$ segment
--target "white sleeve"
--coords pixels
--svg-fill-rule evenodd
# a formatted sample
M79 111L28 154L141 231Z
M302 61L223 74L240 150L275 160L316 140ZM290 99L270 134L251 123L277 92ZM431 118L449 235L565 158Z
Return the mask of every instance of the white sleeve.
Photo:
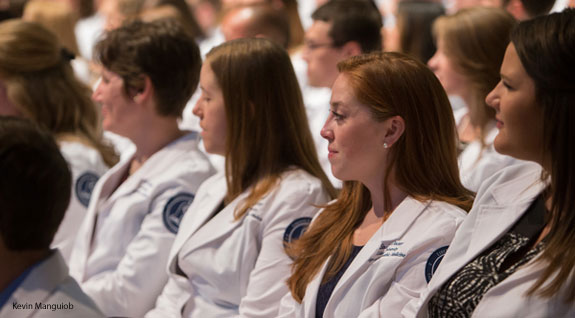
M296 187L299 185L291 183L281 189L292 192L286 195L280 192L263 200L267 200L262 208L266 210L266 216L261 233L261 248L254 267L250 274L245 296L241 300L239 307L239 316L244 317L277 317L281 298L289 291L285 280L290 276L292 260L285 252L283 241L286 230L303 219L308 224L319 209L313 205L325 203L325 195L320 187L313 187L294 189L288 186ZM300 187L306 185L301 183Z
M279 310L278 318L287 318L296 317L296 309L301 305L297 303L297 302L292 296L291 292L288 292L281 300Z
M82 288L102 310L106 315L111 316L141 317L154 306L156 299L166 284L168 277L165 269L171 246L176 235L168 230L164 224L163 215L168 201L179 193L186 192L182 187L176 187L161 192L149 205L150 212L143 219L140 230L127 247L126 252L115 270L103 272L81 283Z
M190 291L185 287L188 283L184 277L172 274L169 279L161 294L156 301L155 308L148 312L145 316L145 318L159 318L180 317L182 308L190 297Z

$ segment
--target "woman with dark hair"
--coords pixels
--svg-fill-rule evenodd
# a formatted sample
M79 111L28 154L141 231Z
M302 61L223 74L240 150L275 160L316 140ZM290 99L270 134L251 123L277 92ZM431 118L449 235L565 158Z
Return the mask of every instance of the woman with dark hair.
M430 58L435 54L436 48L431 31L431 27L435 19L445 14L445 9L442 3L425 0L411 0L409 1L402 1L398 3L396 18L396 25L394 30L397 34L391 34L391 40L396 40L394 44L390 41L386 41L384 48L387 51L396 51L404 53L413 57L426 64ZM392 44L391 48L385 47L388 44Z
M291 293L284 298L280 317L357 317L361 314L375 316L381 314L396 318L404 304L424 290L442 256L472 203L472 193L464 188L459 179L454 121L449 101L439 81L425 65L400 53L375 53L346 59L338 64L340 73L332 87L331 112L321 132L329 143L329 159L334 176L345 182L337 200L328 204L314 221L309 229L290 249L295 258L291 276L288 281Z
M508 167L490 178L479 192L473 208L461 227L436 274L430 283L428 294L413 306L419 307L419 317L574 317L575 312L575 153L572 148L575 143L575 42L575 9L568 9L561 12L522 22L512 34L501 69L501 81L487 97L487 103L495 109L499 132L494 142L496 151L521 159L536 162L529 170L524 166Z
M318 205L324 204L336 194L317 160L298 83L287 52L280 46L268 40L252 38L229 41L211 50L202 68L200 79L201 97L194 109L194 114L199 117L203 140L207 152L225 157L225 172L213 176L202 185L184 220L171 252L168 267L170 279L154 308L146 317L260 317L276 317L280 300L288 291L285 281L289 275L291 260L283 247L300 236L318 210Z

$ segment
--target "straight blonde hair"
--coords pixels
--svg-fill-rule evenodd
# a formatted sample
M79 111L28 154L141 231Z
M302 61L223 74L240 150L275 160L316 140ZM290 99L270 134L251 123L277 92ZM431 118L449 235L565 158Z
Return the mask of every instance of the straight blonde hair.
M495 110L486 104L485 99L488 93L496 86L500 79L499 72L508 43L510 34L516 23L515 19L503 9L490 7L473 7L460 10L454 14L440 17L433 23L433 33L436 39L443 39L445 53L455 66L469 81L473 101L468 106L470 123L480 133L482 148L486 147L485 138L487 134L488 125L495 117Z
M35 23L18 20L10 20L0 24L0 79L4 82L8 98L19 109L23 116L33 121L53 133L57 139L68 138L71 134L99 151L105 163L109 166L113 166L119 159L111 146L103 142L99 111L91 100L91 90L79 81L75 76L71 67L68 54L63 53L62 47L54 34Z

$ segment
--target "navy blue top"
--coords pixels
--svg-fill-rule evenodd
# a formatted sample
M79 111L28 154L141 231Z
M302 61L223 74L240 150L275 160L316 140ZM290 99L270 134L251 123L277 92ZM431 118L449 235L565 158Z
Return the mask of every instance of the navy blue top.
M328 281L320 285L318 292L316 303L316 318L322 318L325 308L332 293L339 280L340 280L344 273L352 262L354 258L358 255L363 246L354 246L352 247L352 251L347 261L337 273Z

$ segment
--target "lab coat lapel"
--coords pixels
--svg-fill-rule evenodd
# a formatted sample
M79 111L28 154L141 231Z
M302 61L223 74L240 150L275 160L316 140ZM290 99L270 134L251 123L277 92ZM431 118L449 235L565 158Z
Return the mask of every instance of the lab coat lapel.
M225 176L222 172L207 180L199 189L194 200L184 215L171 251L170 259L173 259L183 246L188 240L190 236L197 232L210 218L222 202L227 192L227 188Z
M94 190L90 205L95 204L95 210L100 211L110 204L117 197L125 190L122 189L126 182L118 187L117 186L121 181L122 177L126 174L126 171L129 167L132 156L131 154L124 160L109 170L101 179L104 182L99 182L96 186Z
M160 175L164 172L165 168L175 162L179 161L179 157L183 155L190 150L197 141L198 137L197 133L192 132L170 143L155 153L149 158L144 163L134 174L129 177L114 191L114 189L129 167L131 161L135 153L136 149L132 148L130 154L126 156L127 160L123 161L106 182L103 188L102 194L99 198L103 205L98 211L106 210L106 205L109 202L115 202L118 198L139 190L140 187L146 187L145 181L151 179L155 176ZM145 188L140 191L147 192ZM110 195L113 190L114 192Z
M439 288L455 273L478 256L485 250L490 247L507 232L516 223L539 193L543 190L545 185L531 174L527 174L492 188L485 196L493 195L493 201L489 201L489 204L483 204L481 197L476 198L472 211L456 234L456 239L448 251L449 261L445 266L440 266L434 276L430 294ZM467 222L474 222L468 225Z
M340 295L347 290L349 285L354 283L358 276L362 275L365 271L373 262L381 257L387 247L401 238L411 225L417 218L427 207L430 202L421 202L407 196L395 210L384 224L382 224L378 230L367 243L352 262L337 284L326 306L326 312L334 312L330 307L335 306L344 295Z
M331 257L329 257L322 267L318 275L316 275L312 281L308 285L306 289L306 293L302 302L305 307L303 309L305 313L305 317L315 317L316 313L316 309L317 297L318 291L324 276L327 269L327 265L331 259Z
M488 205L480 205L475 219L474 229L480 229L471 233L469 247L465 259L465 264L472 260L487 248L491 246L506 233L520 218L544 187L543 182L528 183L528 176L516 179L493 188L492 195L495 203Z
M102 208L106 206L106 202L110 192L114 190L112 187L118 183L121 176L127 168L127 164L129 160L119 163L104 174L96 184L94 188L85 219L84 223L82 225L77 237L78 242L72 255L74 259L73 262L77 264L74 268L81 269L81 273L75 273L76 275L80 274L80 281L83 281L85 272L87 260L91 252L91 244L95 227L96 218L97 214Z
M239 220L235 220L234 216L234 212L238 205L243 202L247 195L246 191L230 203L214 217L201 225L192 235L188 247L190 251L199 247L204 246L221 237L241 225L249 214L261 204L261 200L253 207ZM210 211L212 211L220 205L223 199L223 195L221 200L214 200L210 206Z

